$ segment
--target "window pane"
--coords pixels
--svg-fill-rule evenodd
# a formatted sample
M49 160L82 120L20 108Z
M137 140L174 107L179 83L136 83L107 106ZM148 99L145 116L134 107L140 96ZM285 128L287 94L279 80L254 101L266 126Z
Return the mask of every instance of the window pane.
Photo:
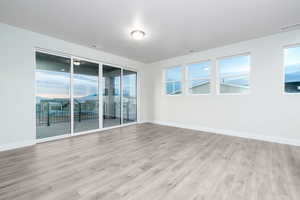
M137 120L137 73L133 71L125 70L123 70L123 123L127 123L136 122Z
M37 133L36 137L39 139L66 134L70 134L71 130L70 111L70 79L71 59L37 52L36 55L36 129Z
M209 61L205 62L203 62L195 64L188 65L188 78L189 80L200 79L209 79L210 77L210 66L211 62Z
M180 94L182 93L181 82L167 82L166 85L166 94L171 95L175 95Z
M121 93L120 95L121 84L120 79L121 81L121 69L107 65L103 65L103 90L104 88L103 95L103 127L109 127L119 125L121 124Z
M191 80L188 82L189 92L189 93L194 94L206 94L210 93L210 80L208 79L206 79L201 80Z
M181 81L182 77L182 67L174 67L172 68L166 69L165 74L166 78L165 76L165 81Z
M220 93L247 93L249 90L249 83L250 61L250 57L251 56L248 55L244 56L239 56L221 59L219 61L219 77L220 89Z
M99 64L80 60L73 60L77 63L73 65L74 70L73 79L74 97L73 95L74 101L74 132L78 132L90 130L99 128L99 94L98 90L99 90L98 84L99 80Z
M188 83L189 93L194 94L206 94L210 93L210 66L211 62L209 61L205 62L204 62L193 64L191 64L187 66L188 74Z
M285 49L284 52L284 56L285 74L285 92L290 93L300 93L300 46L296 47L294 47Z

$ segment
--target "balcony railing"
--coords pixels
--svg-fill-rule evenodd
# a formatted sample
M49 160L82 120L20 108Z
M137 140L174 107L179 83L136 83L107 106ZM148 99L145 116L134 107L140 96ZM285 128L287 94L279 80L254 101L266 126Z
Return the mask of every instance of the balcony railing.
M36 105L36 127L43 126L49 126L52 124L63 123L67 123L71 121L71 116L70 118L71 113L70 102L65 100L60 102L51 100L47 101L48 100L44 100ZM83 103L78 102L74 101L74 121L80 122L86 120L95 120L99 119L99 111L98 113L99 106L98 101ZM103 108L104 118L108 120L112 116L120 118L121 112L120 102L113 102L111 103L103 101ZM127 98L123 103L123 118L126 120L136 120L136 103L134 99Z

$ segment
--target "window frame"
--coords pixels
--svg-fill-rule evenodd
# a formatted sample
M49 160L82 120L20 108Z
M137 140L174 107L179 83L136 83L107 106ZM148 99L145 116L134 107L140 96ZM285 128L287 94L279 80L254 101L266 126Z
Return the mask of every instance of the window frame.
M40 143L48 141L51 141L63 138L67 138L85 134L121 127L140 123L141 119L140 110L141 101L140 94L141 87L140 82L140 78L141 74L140 70L135 68L131 66L126 66L115 64L108 62L82 56L75 55L67 52L39 47L34 47L32 51L33 62L35 67L35 72L37 67L36 58L36 53L38 52L46 54L68 58L72 59L70 64L71 68L70 70L71 75L70 86L69 92L70 90L71 100L71 106L73 106L73 92L73 63L74 59L85 60L89 62L93 62L99 64L99 77L100 75L98 83L99 83L98 87L99 93L99 120L102 119L103 113L102 107L103 103L102 77L102 69L103 65L109 65L121 69L121 73L123 76L123 70L128 70L133 71L137 73L136 84L136 99L137 103L136 112L136 118L137 116L136 122L128 123L123 123L123 118L120 125L113 126L109 127L103 127L102 121L100 123L98 129L94 129L80 132L74 132L74 129L68 134L57 136L53 136L41 139L35 138L36 143ZM34 132L35 137L37 136L36 119L36 99L37 91L36 78L36 74L34 74L34 99L33 104L34 110L33 112L35 125ZM120 93L122 99L123 96L122 90L123 86L123 78L121 78L121 89ZM74 128L73 123L73 119L71 119L71 130ZM71 118L73 117L73 108L71 108ZM123 109L123 102L121 99L121 109ZM123 117L123 110L121 110L121 117Z
M282 61L281 59L282 65L282 94L285 95L300 95L300 91L296 93L289 93L285 91L285 67L286 69L285 62L285 56L284 51L289 48L293 48L298 47L300 48L300 43L293 43L295 44L284 45L281 50L281 55Z
M251 79L252 66L251 59L251 52L244 52L246 53L233 54L233 55L218 57L216 59L216 94L219 95L250 95L251 93L251 84L252 86ZM250 67L248 75L249 83L249 88L247 92L243 93L232 93L234 92L228 93L221 93L220 90L220 60L230 58L238 57L241 56L249 56L249 67Z
M168 96L183 96L185 94L185 90L184 87L185 89L184 81L185 83L184 79L185 79L184 73L185 69L185 65L179 64L180 65L176 65L169 67L167 67L163 69L163 80L162 78L163 86L163 95ZM166 74L167 70L171 69L173 68L180 68L181 70L180 69L181 73L180 71L181 76L181 80L177 81L167 81L166 78ZM175 82L180 82L181 84L181 93L177 94L167 94L166 88L166 84L169 83L177 83Z
M211 95L212 93L212 76L213 72L212 67L212 60L210 59L205 59L207 60L203 60L195 62L189 63L184 66L185 70L185 81L184 79L185 85L185 91L186 95L191 96L202 96ZM205 62L210 62L209 69L209 85L210 83L209 89L209 93L199 93L194 94L189 91L189 81L200 80L206 80L205 78L189 79L189 65L204 63Z

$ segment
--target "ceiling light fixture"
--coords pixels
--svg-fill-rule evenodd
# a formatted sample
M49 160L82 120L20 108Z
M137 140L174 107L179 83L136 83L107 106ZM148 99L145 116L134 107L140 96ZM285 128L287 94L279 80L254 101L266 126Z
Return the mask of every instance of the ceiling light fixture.
M130 33L132 37L132 38L136 40L142 40L146 35L144 31L140 30L134 30Z
M79 66L80 64L80 62L79 61L75 61L72 63L76 66Z

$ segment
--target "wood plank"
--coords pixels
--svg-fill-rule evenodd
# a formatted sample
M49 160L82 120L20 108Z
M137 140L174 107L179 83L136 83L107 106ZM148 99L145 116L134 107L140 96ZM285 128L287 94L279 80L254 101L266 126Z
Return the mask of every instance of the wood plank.
M19 200L46 200L50 199L61 200L69 199L134 200L241 200L300 200L300 148L298 147L214 134L191 130L151 124L140 124L56 141L44 143L29 147L4 152L0 152L0 200L14 199Z

